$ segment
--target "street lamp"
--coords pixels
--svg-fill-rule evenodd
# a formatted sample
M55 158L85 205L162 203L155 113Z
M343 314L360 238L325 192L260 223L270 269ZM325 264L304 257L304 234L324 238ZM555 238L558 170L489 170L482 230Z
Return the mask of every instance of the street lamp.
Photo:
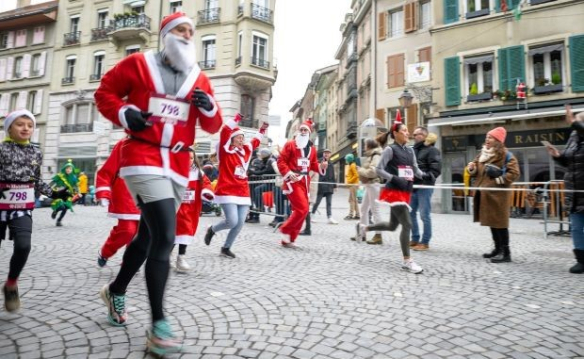
M398 99L401 106L407 108L412 105L413 97L409 90L411 90L420 103L420 108L422 112L424 118L432 112L431 110L433 103L433 91L440 88L434 88L430 86L419 86L412 83L408 83L405 88L403 92Z
M411 106L413 100L413 96L412 95L408 90L408 88L405 88L403 93L402 93L398 99L400 104L403 108L407 108Z

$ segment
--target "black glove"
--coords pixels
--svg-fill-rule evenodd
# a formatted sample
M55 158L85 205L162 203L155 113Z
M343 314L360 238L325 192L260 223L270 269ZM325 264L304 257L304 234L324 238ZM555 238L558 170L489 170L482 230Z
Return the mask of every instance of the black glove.
M7 188L4 188L0 189L0 199L5 199L7 198L5 194L9 189L9 188L5 187Z
M394 175L391 180L390 182L396 187L396 189L403 191L408 191L408 187L409 183L406 179Z
M198 88L197 88L193 91L191 99L192 100L192 104L203 109L207 111L209 111L213 110L214 106L209 97L204 91Z
M435 179L434 175L430 172L427 172L422 175L422 177L423 181L428 182L433 182Z
M65 200L73 195L66 189L60 189L62 190L55 191L54 190L50 197L50 198L55 199L60 199Z
M127 124L129 129L136 132L144 130L147 127L151 126L151 123L146 120L153 114L145 111L139 111L129 108L124 112Z

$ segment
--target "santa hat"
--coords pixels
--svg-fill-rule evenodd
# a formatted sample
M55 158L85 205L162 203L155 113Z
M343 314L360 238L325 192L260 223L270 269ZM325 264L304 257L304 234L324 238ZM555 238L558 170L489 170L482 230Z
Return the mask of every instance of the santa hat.
M233 131L230 136L230 139L232 139L236 136L240 135L244 135L244 133L240 128L236 126L231 130Z
M487 135L489 135L494 138L498 141L502 143L506 142L505 141L506 136L507 132L504 127L497 127L488 132Z
M187 23L193 27L193 22L185 13L181 12L176 12L172 14L163 18L160 29L160 36L163 38L174 28L180 24Z
M399 125L403 123L402 120L401 114L399 110L400 109L396 110L396 117L394 122L391 127L391 132L397 131L399 126Z
M21 117L27 117L33 121L33 128L36 128L36 119L33 114L29 111L25 109L20 109L22 110L18 110L14 111L7 115L4 121L4 129L7 136L8 136L8 130L12 124L15 120Z
M308 118L299 126L299 130L304 127L305 129L306 127L311 134L312 130L313 123L312 119Z

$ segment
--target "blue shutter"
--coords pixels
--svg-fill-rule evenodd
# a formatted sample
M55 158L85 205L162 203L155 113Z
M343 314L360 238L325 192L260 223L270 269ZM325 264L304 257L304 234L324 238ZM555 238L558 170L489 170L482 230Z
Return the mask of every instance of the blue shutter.
M577 36L573 36L569 38L570 54L571 80L572 92L584 92L584 35L579 35Z
M445 79L446 97L445 101L447 106L453 106L460 105L461 101L460 74L459 59L456 55L455 57L445 58Z
M525 74L525 59L523 45L519 45L502 49L499 50L499 89L502 91L509 90L514 92L518 79L524 83L526 79Z
M504 91L508 89L508 78L507 49L498 49L498 62L499 84L499 90Z
M457 22L459 19L458 0L444 0L443 5L444 3L444 24L447 24Z

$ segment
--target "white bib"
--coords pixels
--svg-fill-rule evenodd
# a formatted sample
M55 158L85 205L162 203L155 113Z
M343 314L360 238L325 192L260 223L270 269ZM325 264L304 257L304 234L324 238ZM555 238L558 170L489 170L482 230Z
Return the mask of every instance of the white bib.
M310 162L308 158L299 158L297 161L297 165L306 169L310 166Z
M409 166L399 166L398 169L398 176L401 178L403 178L409 181L413 181L414 179L414 173L413 169Z
M190 102L186 100L173 97L174 96L167 96L155 94L150 97L149 102L148 111L152 113L152 116L147 120L154 122L170 123L174 125L182 126L186 126L190 108Z
M182 200L183 204L185 202L191 202L195 201L195 191L193 190L189 190L187 189L184 194Z
M247 177L246 172L243 166L236 166L235 170L234 171L234 175L239 178L242 179L248 178Z
M0 188L2 195L0 195L0 210L32 209L35 203L34 190L34 183L4 183L0 183ZM4 191L5 187L9 190Z

